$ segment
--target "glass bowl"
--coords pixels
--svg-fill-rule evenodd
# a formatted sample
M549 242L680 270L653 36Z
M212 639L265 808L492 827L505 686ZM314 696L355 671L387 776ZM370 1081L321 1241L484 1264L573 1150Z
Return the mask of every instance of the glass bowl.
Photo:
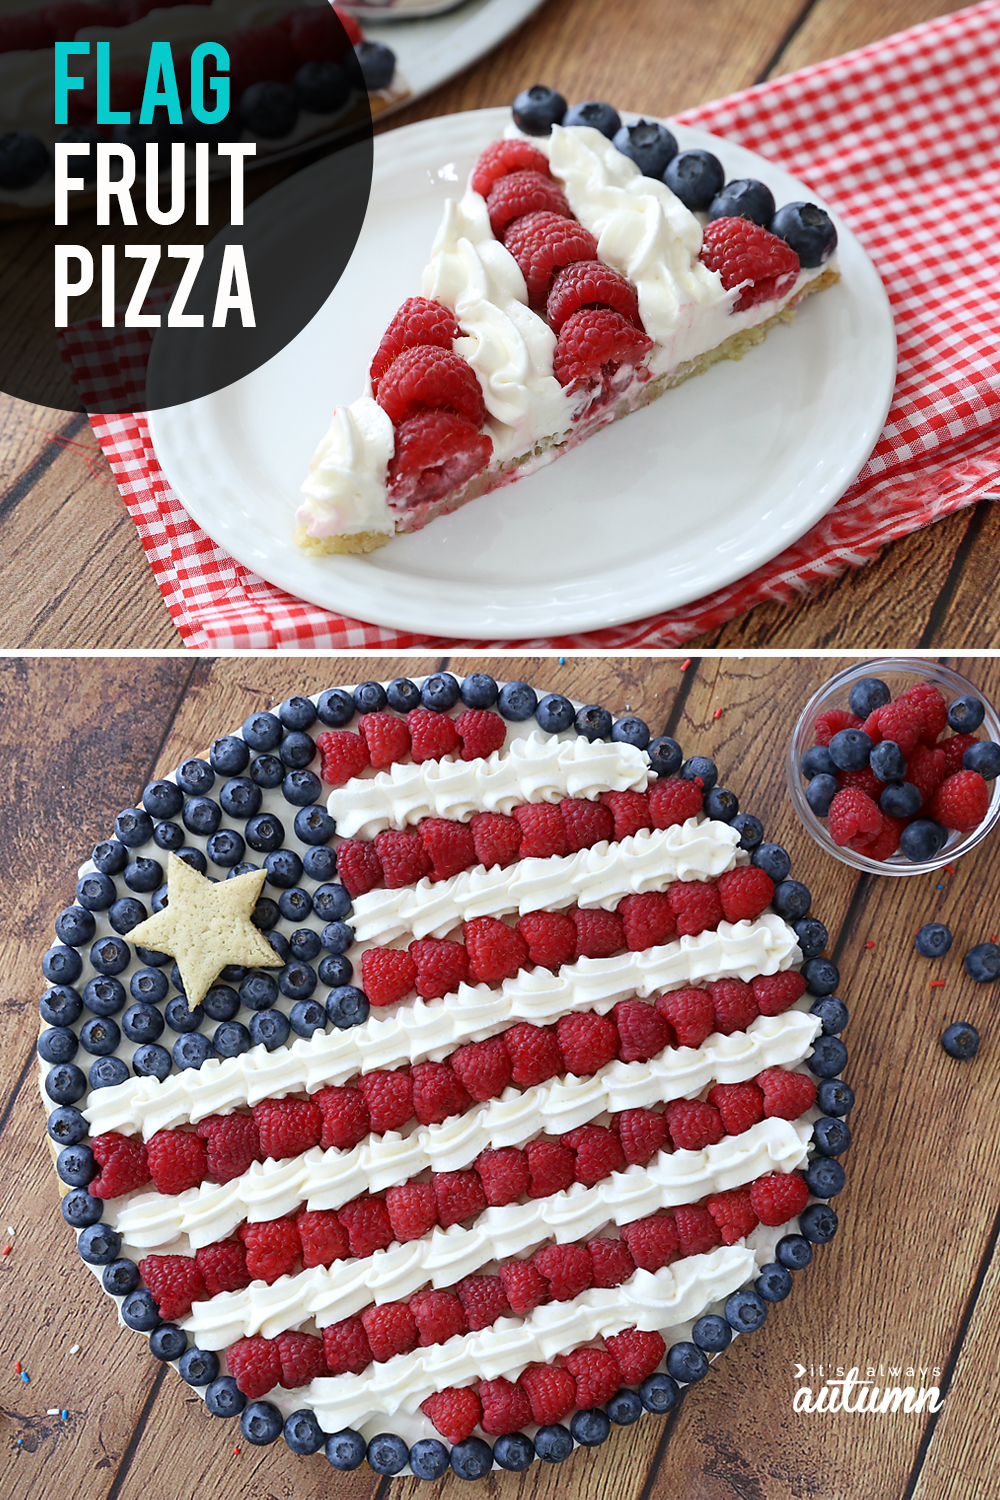
M990 785L990 800L984 821L968 834L950 830L944 848L931 860L913 862L898 852L882 862L834 843L825 821L818 818L805 799L805 781L799 769L803 753L815 743L814 728L817 717L830 708L848 708L849 687L860 679L873 676L887 683L894 700L905 689L922 681L938 687L949 704L955 698L971 692L983 702L986 716L977 734L982 738L1000 742L1000 717L978 687L960 674L929 659L899 657L859 660L830 679L808 700L794 728L786 758L786 776L790 797L799 819L816 843L828 854L858 871L885 876L906 876L932 873L950 864L977 845L991 831L1000 817L1000 777Z

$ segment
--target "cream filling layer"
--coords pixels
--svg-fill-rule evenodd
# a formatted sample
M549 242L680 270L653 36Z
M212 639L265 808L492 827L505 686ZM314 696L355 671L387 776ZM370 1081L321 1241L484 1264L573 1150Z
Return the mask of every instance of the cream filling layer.
M391 534L395 526L386 501L386 482L388 467L394 452L394 431L389 417L371 397L365 395L348 406L336 408L331 424L311 460L308 476L301 488L306 498L296 517L315 538L368 532Z

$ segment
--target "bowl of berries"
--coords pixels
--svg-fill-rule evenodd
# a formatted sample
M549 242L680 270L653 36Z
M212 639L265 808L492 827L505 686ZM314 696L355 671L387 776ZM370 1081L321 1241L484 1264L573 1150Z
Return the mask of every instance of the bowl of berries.
M995 709L965 677L930 660L901 657L859 661L827 681L806 704L794 729L786 760L787 783L795 811L810 834L828 853L859 871L893 876L929 873L949 864L979 843L1000 819L1000 720Z

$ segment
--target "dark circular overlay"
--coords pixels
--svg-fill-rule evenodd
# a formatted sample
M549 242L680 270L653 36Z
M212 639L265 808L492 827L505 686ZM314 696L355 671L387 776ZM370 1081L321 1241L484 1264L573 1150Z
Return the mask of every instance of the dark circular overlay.
M371 66L327 0L290 0L269 24L226 30L210 34L211 3L188 35L171 37L171 0L92 0L89 6L21 0L16 14L0 16L0 268L4 329L0 349L0 390L19 399L66 411L100 414L158 409L203 398L250 374L288 346L332 293L357 245L368 204L372 179Z

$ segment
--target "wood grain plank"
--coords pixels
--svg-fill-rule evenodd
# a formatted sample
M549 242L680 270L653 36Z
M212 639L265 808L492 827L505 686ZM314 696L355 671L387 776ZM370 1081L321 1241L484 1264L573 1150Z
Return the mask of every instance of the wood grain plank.
M963 8L963 0L882 0L875 6L868 0L823 0L812 7L775 62L771 77L868 44L941 15L950 14Z

